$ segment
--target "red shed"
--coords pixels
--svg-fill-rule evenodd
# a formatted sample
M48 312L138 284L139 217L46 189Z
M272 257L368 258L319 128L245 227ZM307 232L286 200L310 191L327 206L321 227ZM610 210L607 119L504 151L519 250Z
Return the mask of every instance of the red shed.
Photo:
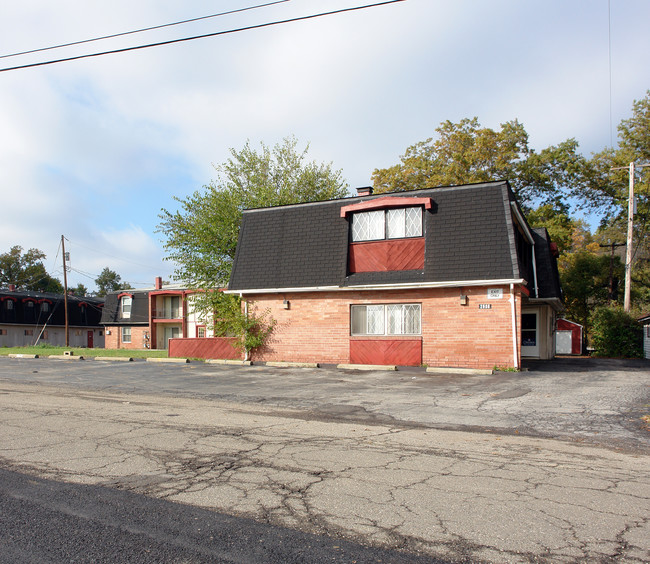
M556 354L563 355L580 355L582 351L583 327L584 326L560 317L557 321L556 340Z

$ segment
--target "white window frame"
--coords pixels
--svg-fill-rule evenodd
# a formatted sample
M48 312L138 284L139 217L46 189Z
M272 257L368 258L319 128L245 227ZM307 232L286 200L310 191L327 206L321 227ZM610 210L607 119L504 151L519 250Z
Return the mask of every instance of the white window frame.
M350 304L350 336L387 336L391 337L404 336L422 336L422 310L421 303L391 303L387 304ZM406 312L415 310L418 314L415 323L416 327L409 327ZM377 321L378 308L382 308L381 314L381 329ZM354 325L365 324L365 329L359 330ZM369 307L373 313L372 320L368 316ZM355 311L360 312L355 320ZM399 312L399 319L394 315ZM415 330L408 333L409 329ZM395 327L399 322L399 328ZM366 312L361 313L362 309Z
M121 342L124 343L131 343L132 341L132 332L131 327L128 327L124 326L126 327L121 327Z
M351 238L352 242L377 241L404 238L411 238L423 236L423 214L421 206L410 206L399 208L390 208L379 210L374 210L354 213L352 217ZM407 235L409 228L407 224L408 219L413 217L411 210L418 210L419 225L415 226L415 234ZM403 215L404 225L399 226L396 231L393 227L394 218ZM367 223L366 231L370 234L366 237L360 236L359 230L364 228L358 224ZM378 214L383 214L383 221L379 226L376 218ZM413 232L413 226L409 229Z
M124 319L130 319L131 315L133 298L130 296L122 296L120 300L120 317ZM128 311L126 310L128 305Z

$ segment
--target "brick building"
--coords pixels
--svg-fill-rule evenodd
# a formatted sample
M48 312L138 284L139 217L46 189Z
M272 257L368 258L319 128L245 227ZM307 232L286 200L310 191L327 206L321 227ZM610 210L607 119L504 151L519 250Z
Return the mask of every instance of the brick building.
M268 311L277 324L265 348L255 353L254 359L315 362L414 365L473 368L520 367L522 357L551 358L555 350L554 335L556 314L562 307L555 248L544 229L530 229L506 181L377 195L366 189L353 198L244 211L228 292L242 295L250 310Z
M157 277L153 287L145 289L135 289L123 290L107 294L105 306L101 322L106 327L106 349L167 349L170 338L202 338L207 336L210 330L199 319L192 309L189 297L193 293L181 284L169 284L163 285L161 277Z
M47 344L54 346L66 346L66 323L65 296L61 294L16 290L13 286L7 289L0 290L0 347L28 346ZM104 347L104 328L99 324L105 300L98 298L67 295L68 343L69 347L100 348Z

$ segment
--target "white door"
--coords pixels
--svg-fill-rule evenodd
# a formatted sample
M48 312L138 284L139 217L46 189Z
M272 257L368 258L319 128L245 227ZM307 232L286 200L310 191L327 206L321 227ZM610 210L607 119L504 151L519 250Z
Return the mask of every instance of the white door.
M521 343L522 341L521 354L524 357L539 357L539 316L537 311L527 311L523 310L521 318Z
M556 333L556 354L565 355L572 354L572 331L562 330L558 330Z

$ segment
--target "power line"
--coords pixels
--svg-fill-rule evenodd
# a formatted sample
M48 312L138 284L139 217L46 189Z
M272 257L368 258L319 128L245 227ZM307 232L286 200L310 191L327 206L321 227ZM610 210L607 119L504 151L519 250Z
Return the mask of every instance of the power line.
M123 257L119 256L112 255L108 253L98 251L91 247L82 244L76 241L73 241L66 237L67 241L85 249L95 252L97 254L113 258L123 262L131 263L139 266L143 266L147 268L152 271L158 271L160 267L154 267L150 265L143 264L142 262L129 260Z
M291 0L278 0L267 3L233 10L210 15L193 18L175 22L148 27L130 31L112 34L89 39L82 40L46 47L8 54L0 55L0 59L18 56L51 50L103 40L165 28L174 26L203 20L252 10L266 7L290 1Z
M23 69L88 58L137 50L206 38L213 37L279 25L289 23L317 18L376 7L406 1L404 0L386 0L386 1L370 4L304 16L238 28L217 32L142 45L76 56L65 58L34 63L12 67L2 68L0 72L4 72Z

